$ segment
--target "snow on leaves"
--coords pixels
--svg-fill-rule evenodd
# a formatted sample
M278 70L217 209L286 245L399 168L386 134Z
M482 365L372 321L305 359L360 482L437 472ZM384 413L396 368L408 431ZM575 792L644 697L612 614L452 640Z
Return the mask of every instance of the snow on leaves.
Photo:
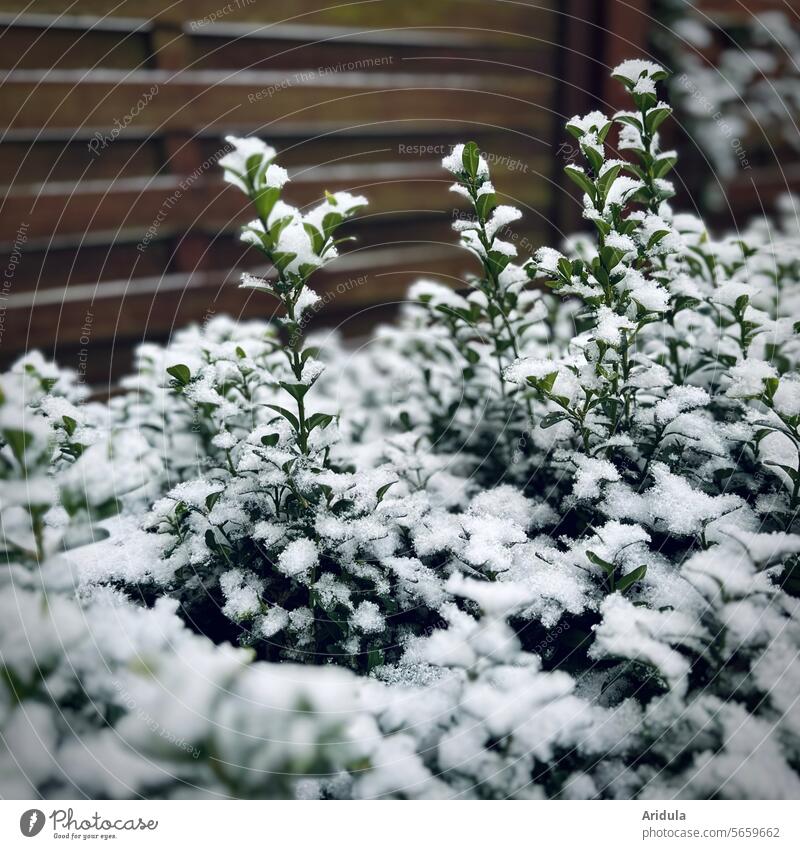
M800 627L796 581L800 541L800 382L797 377L800 243L790 227L756 224L732 238L714 238L701 220L671 208L673 152L661 150L657 131L671 111L657 96L664 69L637 59L613 71L631 98L631 110L574 117L567 126L585 161L568 165L592 232L521 258L510 229L522 213L498 200L487 158L473 142L456 146L442 162L469 211L453 225L476 270L459 288L424 279L413 286L399 322L356 353L305 334L306 318L321 305L310 277L337 254L337 231L367 200L341 191L302 212L282 199L291 186L271 147L258 139L228 139L233 149L221 161L227 181L247 195L255 213L242 235L268 266L241 279L273 319L242 323L220 316L178 332L168 346L142 345L124 392L105 404L87 403L74 376L31 354L0 378L0 513L7 570L0 585L0 645L7 674L0 701L0 781L4 794L185 795L189 793L313 798L630 798L799 796L800 724L796 708ZM623 160L610 150L611 129L619 131Z

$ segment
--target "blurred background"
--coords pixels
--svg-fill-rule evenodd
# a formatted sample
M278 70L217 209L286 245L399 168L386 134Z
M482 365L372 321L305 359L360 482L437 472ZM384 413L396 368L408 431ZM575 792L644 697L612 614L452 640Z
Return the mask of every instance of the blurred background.
M237 287L241 271L258 264L260 256L238 242L238 226L251 217L242 193L223 183L216 160L226 152L225 134L257 134L272 143L292 178L284 197L301 206L317 202L327 187L367 194L371 204L350 228L359 239L313 280L316 289L331 296L313 326L336 325L354 339L393 315L410 282L422 275L457 284L474 267L450 229L459 204L439 163L452 144L472 137L488 155L500 197L524 209L517 246L523 256L582 227L578 198L561 173L576 153L562 125L574 113L627 106L608 71L625 58L649 56L673 71L669 93L677 112L663 143L680 151L677 206L705 213L720 230L744 225L752 216L771 212L780 196L800 186L800 0L425 0L19 0L0 0L0 181L3 185L0 215L0 368L30 348L40 348L106 392L131 365L132 350L141 340L165 341L176 328L222 313L245 317L269 315L269 301Z

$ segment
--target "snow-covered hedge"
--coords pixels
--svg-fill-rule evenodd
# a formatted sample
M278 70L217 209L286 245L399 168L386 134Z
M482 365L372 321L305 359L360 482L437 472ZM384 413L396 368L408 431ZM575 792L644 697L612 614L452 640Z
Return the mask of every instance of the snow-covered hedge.
M86 402L74 377L32 353L1 377L0 414L4 570L0 595L1 795L543 798L800 797L800 617L795 591L800 538L800 395L798 327L800 240L793 221L760 222L735 237L715 239L698 219L671 209L673 152L660 150L657 130L671 111L656 95L663 68L631 60L613 72L631 97L631 109L609 117L597 111L567 123L586 160L566 170L583 191L584 216L595 232L521 259L509 228L521 213L497 199L487 163L475 144L457 145L443 163L473 211L453 225L480 271L458 291L427 279L414 284L398 325L382 328L359 353L303 332L320 299L308 283L315 270L336 256L337 231L367 200L340 192L303 214L281 197L288 178L269 146L255 139L234 139L222 167L253 204L255 217L241 237L268 261L265 277L243 276L243 285L261 290L275 321L239 323L220 317L179 332L166 348L143 345L125 393L104 404ZM617 129L622 158L609 145Z

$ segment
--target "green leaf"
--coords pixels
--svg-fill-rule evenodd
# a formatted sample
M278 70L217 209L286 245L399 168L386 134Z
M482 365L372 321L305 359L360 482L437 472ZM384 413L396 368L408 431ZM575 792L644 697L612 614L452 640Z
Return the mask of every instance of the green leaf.
M304 280L308 278L317 268L315 264L305 263L299 266L298 271L299 276Z
M603 155L596 150L594 146L588 145L582 145L581 148L584 154L588 160L595 174L599 172L603 165Z
M262 222L266 223L276 203L280 196L280 189L273 187L266 187L257 191L253 198L253 202L259 217Z
M485 266L496 276L499 276L509 263L511 259L511 257L499 251L494 250L489 251L484 261Z
M562 277L564 277L566 281L570 281L572 276L573 266L571 262L565 257L561 257L557 263L557 268Z
M476 202L475 207L478 216L481 221L485 221L489 216L496 205L496 195L492 193L486 193L479 196Z
M233 175L240 179L243 183L247 184L247 175L241 172L236 169L223 165L222 167L224 171L228 172Z
M618 264L622 256L622 252L613 247L607 245L600 248L600 258L605 268L610 271Z
M700 302L696 299L690 296L684 295L680 295L675 299L674 306L674 313L676 314L681 311L687 309L691 309L697 306Z
M620 163L607 168L598 179L597 182L598 191L601 198L605 199L611 186L618 176L623 167Z
M765 437L775 432L779 432L778 428L770 426L771 427L764 427L754 432L754 439L757 444L761 442ZM759 423L763 425L765 423Z
M290 214L277 219L270 225L268 233L273 243L276 243L283 229L291 223L293 218Z
M376 498L379 504L382 501L385 495L390 488L397 483L397 481L393 481L380 487L376 492Z
M630 125L634 127L641 133L643 129L641 122L638 118L632 115L619 115L614 118L619 123L626 124Z
M259 174L262 169L262 165L264 158L263 153L255 153L246 159L246 172L248 180L252 186L256 186L258 181Z
M267 447L273 447L278 444L279 438L279 434L274 433L272 434L267 434L261 437L261 443Z
M297 401L301 401L308 392L310 387L306 384L288 383L282 381L278 384Z
M188 385L191 379L191 374L189 368L183 364L176 364L166 369L167 373L171 375L176 383L181 387Z
M325 238L319 230L311 224L305 221L303 224L305 231L309 236L312 244L313 251L317 254L321 254L325 242Z
M77 423L75 419L69 416L65 415L61 417L65 430L69 436L72 436L76 429Z
M656 244L665 238L669 234L669 230L656 230L651 236L648 241L646 248L649 252Z
M462 154L462 167L469 177L473 179L477 176L480 158L480 150L475 142L469 141L464 147Z
M325 428L332 422L334 417L332 415L320 413L315 413L306 420L307 430L310 432L317 427Z
M721 468L715 470L713 473L713 478L716 484L722 489L723 484L736 474L736 468Z
M272 259L275 266L279 271L284 271L288 266L296 257L296 253L288 252L274 252L272 255Z
M765 389L764 393L767 399L772 400L779 386L779 379L776 377L769 377L764 380Z
M611 225L607 222L600 218L595 218L594 223L598 231L603 237L607 237L611 231Z
M797 469L787 465L771 461L764 461L764 465L781 469L783 471L788 475L793 484L796 483L800 474Z
M586 173L579 167L571 165L566 165L564 171L568 177L582 189L590 198L594 200L596 195L595 186Z
M5 428L2 433L4 438L11 449L20 466L24 466L24 459L25 453L32 440L32 436L27 432L21 429L11 428Z
M331 237L335 230L341 225L344 220L344 216L338 212L330 212L324 216L322 224L323 226L323 232L326 239Z
M271 404L266 404L267 407L274 410L286 419L291 424L295 431L299 431L299 422L295 415L288 410L280 406Z
M668 106L664 105L650 110L646 113L645 121L648 132L651 134L655 132L664 120L672 114L672 109Z
M600 567L609 577L613 577L615 566L607 561L598 556L595 552L587 549L587 558L594 564Z
M551 391L558 376L558 371L554 371L549 373L544 377L539 380L539 385L546 393Z
M677 155L661 155L657 158L653 168L653 173L656 178L661 178L671 170L676 164L678 159Z
M568 121L565 126L567 131L575 138L578 140L585 134L582 128Z
M253 234L260 243L263 251L269 251L274 247L274 243L268 233L257 227L252 227L248 225L245 225L241 228L242 234L247 233Z
M649 110L656 105L657 100L655 95L649 92L640 92L642 93L632 92L633 99L636 106L639 111L645 111Z
M643 564L620 578L616 583L616 588L619 592L623 593L635 583L643 578L647 571L647 566Z
M569 416L565 413L557 411L546 414L540 421L539 425L543 430L553 426L558 423L569 418Z

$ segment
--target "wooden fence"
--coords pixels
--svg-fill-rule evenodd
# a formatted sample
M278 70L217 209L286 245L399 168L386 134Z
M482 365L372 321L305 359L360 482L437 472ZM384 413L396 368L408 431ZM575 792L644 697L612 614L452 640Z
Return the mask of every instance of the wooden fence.
M241 194L223 183L215 160L224 152L225 134L258 134L274 144L292 177L287 199L304 206L320 200L324 190L348 189L369 195L370 205L351 229L360 239L315 279L320 290L336 295L315 321L341 324L345 333L360 333L390 312L419 275L455 282L475 266L457 246L450 225L459 205L438 162L452 143L472 137L490 154L500 196L525 210L519 240L523 254L558 238L580 221L577 199L562 177L564 121L574 113L616 98L605 82L609 65L646 49L650 26L647 0L521 0L431 0L427 2L304 0L0 0L0 58L3 110L0 119L0 242L9 267L0 296L0 366L34 346L69 366L85 362L89 381L104 386L129 367L132 348L143 339L165 341L176 327L222 312L249 317L268 313L272 305L237 288L239 273L260 261L237 240L237 228L249 215Z

